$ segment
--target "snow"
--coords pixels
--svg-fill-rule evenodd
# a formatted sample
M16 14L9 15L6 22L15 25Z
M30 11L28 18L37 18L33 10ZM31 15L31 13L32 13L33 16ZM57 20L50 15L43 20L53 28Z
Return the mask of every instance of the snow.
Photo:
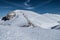
M58 14L51 14L45 13L47 14L43 14L44 16L49 17L49 18L54 20L58 22L60 21L60 15Z
M42 29L38 27L32 28L34 27L29 28L19 27L14 26L16 27L10 26L0 26L0 40L60 40L60 31L58 30L54 30Z
M58 25L58 22L57 22L46 17L42 15L40 16L36 16L38 17L34 16L33 17L29 15L27 15L29 20L32 21L33 24L42 28L51 29L51 27Z
M26 19L27 17L29 21L34 25L42 28L51 29L51 27L58 25L59 25L59 23L53 20L52 20L49 18L40 14L36 13L37 12L28 11L24 10L26 11L20 10L22 11L17 10L18 14L20 12L24 14L26 17ZM15 12L16 12L16 11L15 10Z
M60 15L56 14L39 14L35 12L24 10L17 10L10 12L15 14L17 15L13 18L9 20L5 21L4 21L0 19L0 40L60 40L60 29L59 31L60 27L59 22L58 22L60 19L59 20ZM57 28L51 29L52 27L56 26L57 26ZM53 15L54 15L54 16L53 17ZM57 16L57 17L56 18L56 16ZM55 30L56 29L58 30Z

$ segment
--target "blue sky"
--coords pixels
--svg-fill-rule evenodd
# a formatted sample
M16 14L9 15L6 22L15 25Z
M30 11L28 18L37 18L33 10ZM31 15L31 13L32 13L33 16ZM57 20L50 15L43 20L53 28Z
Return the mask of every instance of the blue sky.
M58 13L59 15L60 11L60 0L0 0L0 16L3 16L10 12L10 11L19 9L30 10L40 13L56 13L57 14Z

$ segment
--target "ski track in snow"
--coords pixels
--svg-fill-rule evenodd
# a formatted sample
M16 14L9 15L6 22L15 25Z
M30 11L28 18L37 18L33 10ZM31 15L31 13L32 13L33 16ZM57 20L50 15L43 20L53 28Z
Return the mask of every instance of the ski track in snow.
M60 40L60 30L58 30L58 29L60 29L59 21L60 21L60 15L57 14L37 14L37 13L31 11L27 11L27 10L15 10L15 11L12 11L17 14L13 19L5 22L5 21L3 21L0 19L0 40ZM52 27L57 26L56 28L53 29L51 29ZM57 29L57 30L54 30ZM57 25L58 25L58 26ZM27 27L26 27L27 26Z

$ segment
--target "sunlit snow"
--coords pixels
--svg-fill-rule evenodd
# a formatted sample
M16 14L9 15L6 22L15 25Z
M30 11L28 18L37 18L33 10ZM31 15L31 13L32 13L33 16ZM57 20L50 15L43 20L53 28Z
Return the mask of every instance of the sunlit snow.
M5 21L0 19L0 40L60 40L60 30L59 32L60 26L60 15L56 14L47 14L49 13L43 14L39 14L35 12L24 10L16 10L9 13L10 14L11 13L16 14L14 17L9 20ZM53 29L52 30L52 28L53 28ZM55 31L55 29L56 29L56 30Z

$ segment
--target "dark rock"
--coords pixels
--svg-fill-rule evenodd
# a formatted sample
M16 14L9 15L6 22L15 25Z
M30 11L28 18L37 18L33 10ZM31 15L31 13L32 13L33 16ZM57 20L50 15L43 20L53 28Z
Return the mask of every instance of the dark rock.
M4 17L3 16L2 20L6 21L10 19L6 17Z

